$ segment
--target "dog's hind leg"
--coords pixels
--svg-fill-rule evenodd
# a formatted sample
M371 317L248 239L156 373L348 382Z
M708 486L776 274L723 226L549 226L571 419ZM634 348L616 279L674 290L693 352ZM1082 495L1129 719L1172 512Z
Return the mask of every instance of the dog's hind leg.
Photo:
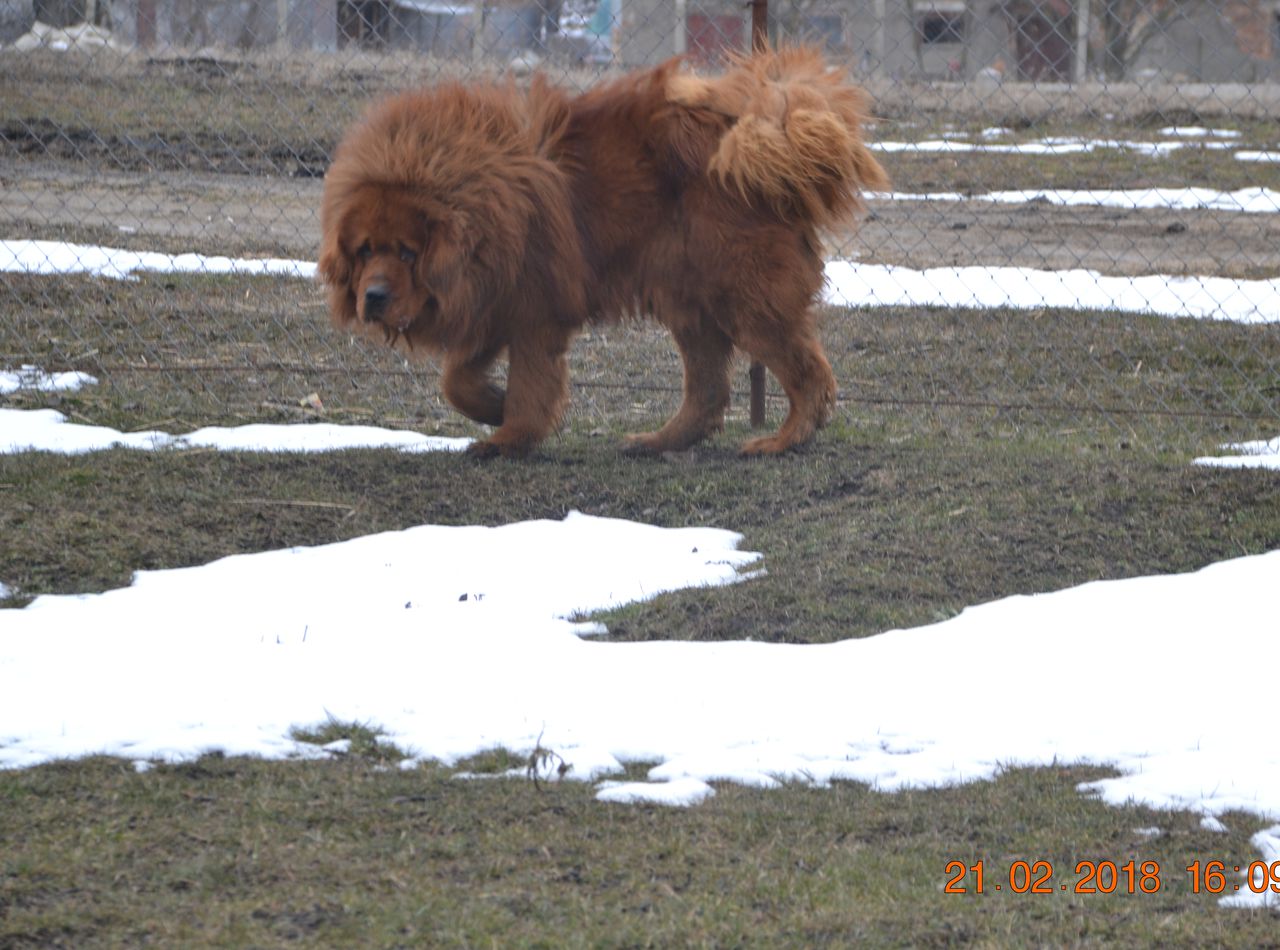
M730 400L729 366L734 346L729 337L709 322L701 321L671 328L684 363L683 402L676 414L660 429L655 432L628 436L623 450L631 454L652 454L685 449L723 428L724 416Z
M451 354L446 355L443 372L443 391L448 401L467 417L486 425L499 426L503 423L505 391L490 379L489 374L497 355L496 351L479 354L461 358Z
M499 454L511 457L522 457L552 432L559 423L568 400L568 375L567 354L569 333L566 329L513 340L509 347L510 362L501 424L488 440L473 443L467 450L473 457L489 458Z
M790 326L781 323L753 325L737 343L753 357L764 364L780 382L790 402L789 413L775 435L750 440L740 449L744 455L777 454L807 442L829 419L835 405L837 385L829 363L822 350L808 314L798 326ZM759 332L762 326L772 326L775 332Z

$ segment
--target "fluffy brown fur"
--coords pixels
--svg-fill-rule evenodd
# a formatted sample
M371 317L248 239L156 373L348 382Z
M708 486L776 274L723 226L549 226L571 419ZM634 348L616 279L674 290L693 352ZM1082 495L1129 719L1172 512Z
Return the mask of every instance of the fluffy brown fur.
M507 84L446 85L394 97L376 106L342 141L324 183L320 269L336 325L366 329L442 359L444 394L463 414L497 429L473 453L522 455L556 428L568 397L566 354L572 338L585 324L644 312L671 330L685 364L684 404L660 430L627 439L633 452L680 451L721 428L730 397L729 366L735 346L770 368L788 395L791 409L778 432L743 445L746 454L779 453L808 440L832 413L836 383L818 340L812 306L823 281L820 234L846 224L860 207L862 191L887 186L885 174L861 140L866 98L810 48L796 48L740 59L720 78L697 77L673 61L572 96L537 77L527 92ZM489 378L493 364L505 354L509 362L506 393Z

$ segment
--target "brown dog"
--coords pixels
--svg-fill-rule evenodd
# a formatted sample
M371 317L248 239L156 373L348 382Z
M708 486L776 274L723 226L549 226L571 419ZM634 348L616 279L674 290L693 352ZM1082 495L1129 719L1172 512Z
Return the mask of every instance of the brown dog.
M465 416L498 428L472 453L522 455L557 427L568 397L566 354L572 337L587 323L646 313L671 330L684 361L684 399L678 412L657 432L629 437L628 449L647 453L684 449L721 428L730 397L729 365L735 347L761 362L778 378L790 401L790 412L777 434L745 443L745 454L779 453L810 439L832 412L837 386L818 339L812 305L824 279L819 235L846 223L861 206L861 191L887 186L886 175L860 139L867 100L810 49L798 48L744 57L719 78L703 78L684 71L677 60L572 96L537 77L526 92L509 84L447 85L397 96L374 107L341 143L324 183L320 268L336 325L365 328L442 358L444 394ZM509 363L505 394L489 377L504 351Z

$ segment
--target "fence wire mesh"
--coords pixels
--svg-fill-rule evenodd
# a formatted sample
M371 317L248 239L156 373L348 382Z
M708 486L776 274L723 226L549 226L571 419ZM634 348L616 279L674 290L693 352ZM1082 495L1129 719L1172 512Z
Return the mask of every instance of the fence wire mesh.
M1280 430L1280 1L1254 0L770 0L767 19L772 42L815 42L873 94L877 119L869 133L895 187L874 197L860 231L832 245L823 332L842 387L841 410L858 422L881 411L966 414L1115 429L1136 442L1158 446L1174 436L1264 438ZM462 424L441 400L435 371L330 331L310 268L316 256L321 180L341 131L379 94L420 84L540 70L573 89L680 54L707 71L750 44L751 8L734 0L0 0L0 368L84 369L100 379L103 412L191 420L331 409L443 428ZM593 329L574 349L574 411L581 417L658 416L680 400L680 361L658 331L640 324Z

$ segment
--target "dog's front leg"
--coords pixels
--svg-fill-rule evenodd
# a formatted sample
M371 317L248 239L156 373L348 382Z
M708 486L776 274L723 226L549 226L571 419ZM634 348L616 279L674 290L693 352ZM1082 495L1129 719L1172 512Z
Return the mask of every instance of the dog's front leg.
M540 332L530 333L512 341L509 347L510 364L501 424L488 440L473 443L467 451L474 457L489 458L499 454L511 457L523 457L558 426L568 400L567 334L559 328L545 328Z
M497 355L497 350L463 358L453 354L446 354L443 373L443 391L449 402L470 419L486 425L499 426L504 422L505 391L492 381L489 374Z

